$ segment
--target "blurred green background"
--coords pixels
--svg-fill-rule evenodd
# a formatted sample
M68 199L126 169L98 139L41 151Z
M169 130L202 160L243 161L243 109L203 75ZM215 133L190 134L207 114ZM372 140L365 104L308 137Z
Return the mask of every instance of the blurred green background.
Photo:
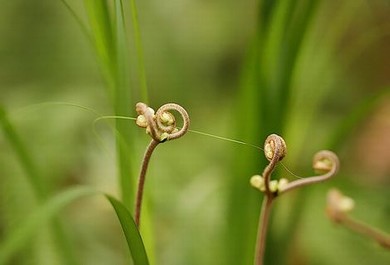
M278 199L273 210L266 251L266 264L390 264L390 253L370 240L331 223L324 214L326 192L334 186L356 200L356 208L352 214L363 221L390 233L390 206L390 78L390 2L386 0L356 1L285 0L239 1L223 0L137 1L138 23L134 23L132 1L123 1L123 17L116 8L119 1L67 0L74 14L60 1L0 0L0 105L1 109L0 152L0 243L20 229L41 204L60 192L82 185L93 187L119 198L131 209L138 170L149 137L130 120L92 122L101 115L122 115L135 117L135 102L144 101L147 86L148 104L155 109L167 102L175 102L187 109L191 118L191 129L235 139L262 147L267 134L278 133L287 141L288 153L283 163L298 176L311 176L311 159L316 150L327 149L335 151L341 159L341 169L337 177L326 183L311 186ZM151 264L187 265L252 264L262 194L250 187L249 180L252 175L261 173L266 163L263 153L255 148L189 132L185 137L159 146L152 158L146 182L142 232ZM132 264L125 240L114 211L105 200L97 196L77 200L61 211L54 222L62 229L62 246L57 243L50 223L45 223L26 241L15 243L20 246L5 264ZM281 167L277 177L296 178ZM137 38L137 26L142 39Z

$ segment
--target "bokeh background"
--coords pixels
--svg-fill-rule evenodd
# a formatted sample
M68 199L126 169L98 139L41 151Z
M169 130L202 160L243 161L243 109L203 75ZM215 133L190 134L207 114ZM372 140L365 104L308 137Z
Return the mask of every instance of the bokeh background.
M147 84L148 104L155 109L167 102L179 103L188 110L191 118L191 129L244 142L261 147L267 134L278 133L286 139L288 150L284 163L297 176L311 176L311 158L316 151L329 148L339 155L341 162L340 173L329 182L311 186L284 196L275 202L267 244L266 264L390 264L390 253L370 240L332 223L325 215L326 192L334 186L355 200L356 206L352 216L390 233L390 92L390 1L383 0L312 1L308 0L262 1L200 0L136 1L141 40L138 44L132 16L132 1L123 1L126 40L124 57L104 59L104 44L99 47L98 40L105 40L96 20L104 24L104 15L93 12L94 1L67 0L73 14L62 1L0 0L0 97L2 129L0 133L0 243L19 231L22 223L29 220L41 203L61 192L81 185L93 187L123 200L131 210L133 197L122 198L124 189L133 195L140 162L149 137L131 121L122 121L121 127L112 119L93 121L103 115L121 115L135 117L134 103L144 100L142 87ZM187 265L252 264L262 194L250 187L249 180L252 175L261 173L266 163L262 152L250 146L189 132L185 137L159 146L153 156L147 178L142 233L151 264ZM5 264L132 264L124 236L114 211L103 197L91 196L73 202L58 214L56 223L62 227L68 248L59 248L48 222L44 222L26 241L14 243L20 246ZM109 63L120 65L121 58L128 65L117 79L126 81L123 86L110 83ZM114 1L98 1L107 7L111 22L117 18ZM118 135L130 135L125 153L119 152ZM281 167L273 178L285 177L293 181L297 177ZM46 195L40 198L30 177L41 183ZM143 54L146 79L142 79L142 63L139 58ZM129 175L126 183L122 183L124 172ZM120 34L111 37L116 41Z

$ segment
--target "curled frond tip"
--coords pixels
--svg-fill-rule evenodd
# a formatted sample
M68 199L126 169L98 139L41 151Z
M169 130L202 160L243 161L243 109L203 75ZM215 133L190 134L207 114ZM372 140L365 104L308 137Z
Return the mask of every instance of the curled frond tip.
M285 142L283 138L278 135L274 134L271 134L266 138L264 146L264 151L266 158L270 161L274 159L278 161L282 160L285 156L287 152L287 147Z
M326 150L323 150L316 153L313 158L313 169L314 169L316 173L321 174L331 173L333 176L338 171L340 163L337 155L334 153L330 151Z
M158 142L162 142L179 138L185 134L188 130L190 122L189 116L187 112L184 108L179 105L175 103L169 103L162 106L155 112L152 108L148 107L145 103L140 102L136 104L136 110L138 115L136 123L139 127L146 128L146 132L151 135L154 140ZM176 125L176 120L174 115L170 111L174 110L179 113L183 121L183 126L179 129Z

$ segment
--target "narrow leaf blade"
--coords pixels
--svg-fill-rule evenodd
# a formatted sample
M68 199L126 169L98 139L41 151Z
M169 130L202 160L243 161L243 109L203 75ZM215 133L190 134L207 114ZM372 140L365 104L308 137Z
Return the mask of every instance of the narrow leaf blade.
M126 238L127 243L133 259L134 265L149 265L149 262L141 236L130 213L124 205L120 202L111 196L106 194L106 197L109 201L115 210L121 225Z

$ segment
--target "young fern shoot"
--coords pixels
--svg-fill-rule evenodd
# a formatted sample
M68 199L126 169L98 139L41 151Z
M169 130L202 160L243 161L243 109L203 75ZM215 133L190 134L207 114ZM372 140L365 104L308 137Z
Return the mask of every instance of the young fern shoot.
M171 102L160 107L156 112L145 104L140 102L136 104L136 111L138 115L136 122L137 125L142 128L146 128L146 133L150 135L152 139L146 149L142 162L141 170L140 170L138 186L136 197L135 214L135 223L139 229L143 194L146 174L151 156L158 144L171 140L177 139L183 136L188 130L190 123L189 115L184 108L177 104ZM174 115L170 111L175 110L180 114L183 121L183 125L180 129L176 127L176 120Z
M287 148L284 139L276 134L272 134L266 138L264 146L264 152L269 163L261 175L255 175L250 180L251 185L265 194L260 214L254 264L257 265L262 265L264 260L265 246L268 224L270 214L273 201L280 195L300 187L329 179L337 173L339 166L339 161L337 155L330 151L321 151L316 154L313 159L313 166L314 170L323 175L313 176L289 182L283 178L279 180L271 180L271 176L278 162L283 159L287 152Z
M348 215L349 212L353 210L355 203L352 199L342 194L339 190L335 189L331 189L328 193L327 197L327 201L326 212L330 220L335 223L343 225L353 231L359 233L375 240L378 244L387 249L390 250L390 235L383 232L371 226L353 218Z

